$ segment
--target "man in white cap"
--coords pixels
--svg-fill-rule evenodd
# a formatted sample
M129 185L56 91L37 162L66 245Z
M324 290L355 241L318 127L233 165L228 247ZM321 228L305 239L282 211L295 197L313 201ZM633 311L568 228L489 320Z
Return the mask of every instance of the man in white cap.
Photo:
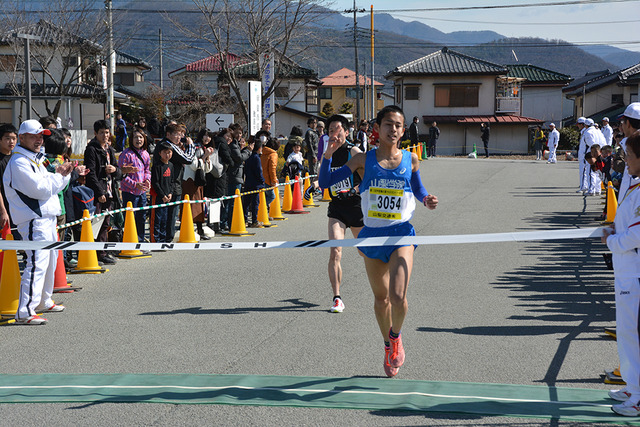
M558 130L555 127L555 123L549 124L550 130L548 137L547 145L549 152L548 164L555 163L557 162L556 157L556 153L557 147L559 143L559 139L560 135Z
M629 137L640 129L640 102L636 102L628 105L620 119L620 128L626 137L620 142L620 144L626 155L626 139ZM621 182L618 195L618 203L620 204L624 198L628 189L632 186L640 182L640 178L632 176L630 174L627 166L625 164L625 168Z
M62 213L58 195L68 184L73 166L70 161L58 166L55 173L48 172L46 168L46 158L41 151L43 143L43 135L50 135L50 131L46 129L36 120L27 120L21 124L18 133L19 141L3 175L3 182L10 209L11 217L23 239L33 241L57 241L56 216ZM46 324L47 320L39 316L37 312L58 312L64 310L64 306L55 304L51 298L53 290L58 251L40 250L26 250L26 264L21 279L19 302L15 323L19 325L37 325Z
M577 151L577 156L579 167L579 187L576 193L583 193L585 190L582 185L583 181L583 177L585 165L584 157L586 152L584 141L585 123L586 117L579 117L576 123L576 125L580 133L578 146Z
M613 137L613 130L610 125L609 122L609 118L605 116L602 120L602 126L601 131L605 139L605 144L608 145L612 145Z

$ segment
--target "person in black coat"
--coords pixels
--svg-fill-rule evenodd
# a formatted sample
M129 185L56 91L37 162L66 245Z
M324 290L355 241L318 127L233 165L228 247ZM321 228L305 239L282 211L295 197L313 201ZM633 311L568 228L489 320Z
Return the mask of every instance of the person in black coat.
M117 202L117 182L122 176L122 172L117 163L115 152L110 143L111 136L109 122L105 120L99 120L94 123L95 137L88 143L84 155L84 164L89 171L86 176L86 186L93 190L96 203L96 213L114 209ZM105 216L97 238L97 242L107 242L110 225L110 216ZM115 264L115 258L104 251L97 251L98 259L106 264Z

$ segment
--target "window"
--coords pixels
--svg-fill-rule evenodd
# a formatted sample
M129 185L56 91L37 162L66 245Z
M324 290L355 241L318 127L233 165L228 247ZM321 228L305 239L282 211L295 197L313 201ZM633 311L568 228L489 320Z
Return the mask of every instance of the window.
M63 66L66 67L70 68L74 68L79 66L79 57L75 56L66 56L64 57L63 58Z
M611 97L611 104L623 104L623 94L612 94Z
M351 98L355 99L357 96L357 88L348 88L345 90L345 94L346 98ZM363 99L364 92L361 87L360 92L360 99Z
M0 71L5 71L22 70L23 68L22 60L18 61L17 55L0 55Z
M144 82L144 76L142 72L136 72L135 74L136 82Z
M113 76L114 80L114 84L120 84L124 86L133 86L135 85L134 78L134 73L115 73Z
M396 86L395 99L396 97L395 102L399 104L402 103L402 90L401 86Z
M280 98L289 99L289 88L287 87L276 87L274 91L274 94L276 98Z
M318 112L319 108L318 95L318 89L314 87L312 88L307 88L306 93L306 104L307 112Z
M405 86L405 100L419 100L419 86Z
M321 87L319 88L318 89L318 97L321 99L332 99L332 88L330 87Z
M479 85L437 85L435 88L435 107L477 107L479 102Z

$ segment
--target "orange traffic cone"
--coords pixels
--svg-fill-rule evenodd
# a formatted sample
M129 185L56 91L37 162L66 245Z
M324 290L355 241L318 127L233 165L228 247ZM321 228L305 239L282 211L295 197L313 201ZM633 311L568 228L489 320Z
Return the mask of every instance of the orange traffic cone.
M323 195L321 200L319 201L324 202L330 202L331 200L329 189L325 188L323 191Z
M78 250L78 265L69 272L73 274L83 273L90 274L100 274L108 271L108 269L99 266L96 251L94 250ZM82 222L80 242L94 242L93 232L90 219L89 221L89 211L85 209L82 217L87 219Z
M422 160L422 144L420 143L419 142L416 149L416 153L417 155L419 160Z
M259 205L257 218L259 223L262 223L262 227L277 227L277 225L270 223L266 200L266 196L264 191L260 191L259 196Z
M70 282L68 280L64 263L64 256L62 251L58 251L57 263L55 272L54 281L54 286L53 293L71 293L77 290L83 289L80 287L74 287L70 286Z
M613 185L611 181L608 182L607 195L606 218L603 224L609 224L613 223L615 218L617 209L617 205L618 205L614 190Z
M7 222L4 227L1 233L2 240L6 240L7 235L11 234L10 233L9 223ZM2 267L3 259L4 255L2 250L0 250L0 278L2 274Z
M2 269L3 273L0 279L0 315L3 317L15 317L18 307L21 279L16 250L3 250L4 257ZM8 234L4 240L14 240L13 235Z
M284 193L282 205L282 211L286 212L291 210L292 202L292 195L290 181L289 177L287 174L285 181L286 184L284 188Z
M275 220L287 220L287 218L282 216L281 206L280 203L279 188L275 186L274 191L275 197L270 205L269 216Z
M243 208L242 204L242 200L240 196L240 190L236 188L235 195L239 197L234 198L234 203L232 221L230 230L226 235L240 236L255 235L255 233L251 233L247 232L246 227Z
M307 214L311 212L307 211L304 211L302 201L302 196L300 188L300 177L296 176L294 183L294 187L292 193L292 205L290 210L284 213L291 214Z
M185 203L183 203L179 237L179 243L196 243L197 241L195 235L191 206L189 202L190 199L188 195L184 196Z
M127 202L127 210L125 216L125 221L123 235L123 242L128 243L139 243L137 229L133 207L131 202ZM123 250L116 256L119 258L129 259L142 258L150 258L151 254L146 254L141 251L136 249L137 250Z
M313 190L311 190L310 197L309 199L303 198L303 206L306 207L319 207L319 205L314 203L313 196ZM311 187L311 180L309 177L309 173L305 171L304 188L304 194L306 194L308 188Z

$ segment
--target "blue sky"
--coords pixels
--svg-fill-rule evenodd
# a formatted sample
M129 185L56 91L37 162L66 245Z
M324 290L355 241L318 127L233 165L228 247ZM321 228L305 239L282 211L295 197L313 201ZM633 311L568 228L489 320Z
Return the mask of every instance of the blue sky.
M491 30L509 37L540 37L548 39L561 39L579 44L605 43L624 49L640 51L640 1L610 1L604 0L596 4L549 6L481 10L435 11L426 12L408 11L389 12L396 18L407 21L419 21L446 33L462 30ZM356 0L356 7L369 10L371 5L377 10L420 9L430 8L484 6L519 4L537 4L562 2L563 0L410 0L382 0L366 1ZM335 10L353 9L353 0L335 0L331 8Z

